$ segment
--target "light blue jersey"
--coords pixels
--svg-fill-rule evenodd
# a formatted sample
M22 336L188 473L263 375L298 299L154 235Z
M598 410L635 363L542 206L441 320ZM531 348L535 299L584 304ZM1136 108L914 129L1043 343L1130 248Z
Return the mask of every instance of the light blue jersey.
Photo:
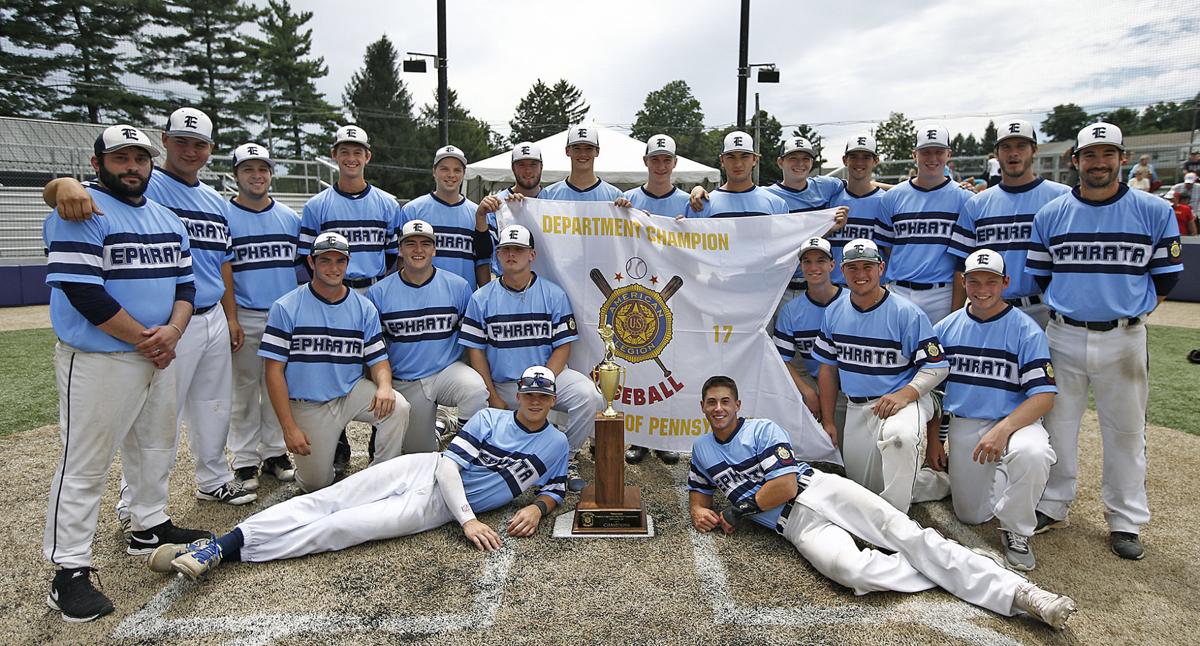
M797 460L793 452L787 432L771 420L741 418L728 442L720 442L712 432L701 436L693 442L688 479L688 490L711 496L718 488L733 505L755 494L767 482L779 477L797 477L812 473L812 469L807 463ZM783 504L750 516L755 523L775 530Z
M1049 307L1062 315L1083 321L1096 322L1146 315L1157 305L1157 295L1151 276L1183 271L1182 252L1177 221L1169 204L1156 196L1121 185L1116 195L1101 203L1085 200L1080 196L1078 187L1046 204L1035 216L1027 269L1032 275L1053 276L1045 297Z
M345 277L351 280L382 277L387 270L385 256L398 253L397 230L400 221L400 206L391 194L369 185L362 193L352 194L343 192L335 185L320 192L304 205L299 240L299 256L308 256L313 242L321 232L334 231L346 237L350 245L351 255Z
M544 495L561 504L566 491L566 476L568 457L568 441L564 434L548 422L539 430L527 429L517 420L514 411L486 408L473 415L442 454L461 466L460 473L467 498L473 512L479 514L506 505L527 489L537 485L536 495Z
M921 368L948 368L941 345L926 314L909 300L886 291L881 301L869 309L861 310L848 298L839 299L827 307L820 333L813 349L813 356L818 362L837 367L842 391L849 397L874 399L896 391L907 385Z
M624 197L630 201L634 207L651 214L674 217L683 213L688 209L689 194L675 187L669 192L661 196L651 194L643 185L629 190L624 193Z
M839 286L835 295L829 303L822 305L812 300L811 293L807 292L790 300L779 312L775 323L774 338L776 347L786 363L791 363L798 353L806 370L815 379L818 374L819 363L812 355L812 350L821 328L828 305L840 299L848 298L849 291Z
M841 270L841 266L845 244L854 239L873 239L879 221L882 216L883 199L885 192L879 188L875 188L864 195L855 195L847 189L834 196L829 203L830 207L846 206L849 210L846 224L841 230L827 234L826 239L830 242L835 266L831 276L831 281L839 285L846 286L846 280ZM880 279L886 284L886 274L891 272L889 267L885 266L885 277Z
M923 284L948 283L953 280L956 264L955 258L948 254L953 230L963 207L972 194L948 179L934 189L922 189L910 180L899 185L885 193L875 240L879 246L892 248L887 263L888 281L903 281Z
M70 302L61 287L67 282L101 286L130 316L146 327L166 325L173 310L177 285L193 281L188 233L180 219L170 210L147 198L141 206L134 206L97 185L88 183L87 190L104 215L79 222L65 221L53 210L43 223L43 240L48 251L46 284L51 287L50 316L57 337L68 345L85 352L127 352L135 350L133 346L104 332L90 323Z
M703 202L703 209L699 212L693 211L690 206L685 207L684 214L688 217L741 217L759 215L785 214L789 211L787 203L781 198L762 187L755 186L743 191L734 191L718 188L711 192L707 201Z
M612 202L623 195L621 191L614 186L599 179L591 186L587 188L577 188L564 179L542 189L537 199L566 201L589 202Z
M242 307L257 310L268 310L275 300L297 288L297 277L295 267L300 221L299 216L289 207L274 200L263 211L255 211L231 200L226 203L225 213L229 226L232 249L233 284L237 304Z
M446 270L434 269L433 275L425 284L415 285L405 280L399 271L392 274L368 288L367 297L379 311L390 364L394 377L403 380L418 380L438 373L461 357L462 348L458 343L459 328L471 296L471 289L463 278Z
M763 187L768 191L782 198L788 206L788 212L803 212L827 208L830 206L831 200L845 190L845 183L841 180L833 177L818 176L807 178L807 186L802 190L790 188L779 182Z
M225 217L225 200L211 187L200 182L189 183L166 171L156 167L151 173L145 196L175 212L188 232L196 290L194 306L198 310L215 306L224 294L225 286L221 270L222 265L232 259L228 223Z
M546 364L553 350L577 339L575 318L565 292L551 281L535 275L531 283L522 291L511 290L501 279L494 280L478 289L472 296L461 327L459 343L465 347L485 350L494 382L515 382L528 367Z
M433 226L436 238L436 254L433 259L434 266L460 276L471 286L477 285L475 266L488 264L487 260L476 261L474 243L475 213L478 205L464 197L454 204L445 203L432 192L410 201L403 207L397 233L404 223L413 220L422 220Z
M1032 318L1008 304L1002 313L984 322L971 314L969 306L955 311L934 326L934 331L943 346L951 370L945 384L944 409L960 417L987 420L999 420L1007 416L1032 394L1057 393L1046 335Z
M258 355L264 358L286 363L285 373L289 398L314 402L327 402L347 395L364 375L364 364L369 367L387 359L378 312L367 298L350 288L340 302L328 302L314 292L310 283L301 286L279 299L271 307Z
M998 184L970 198L960 213L950 253L964 259L976 249L987 248L1002 254L1006 271L1012 280L1002 296L1007 299L1027 297L1042 293L1033 276L1025 271L1027 258L1031 245L1034 216L1040 208L1055 198L1071 190L1069 186L1039 178L1030 183L1014 187Z

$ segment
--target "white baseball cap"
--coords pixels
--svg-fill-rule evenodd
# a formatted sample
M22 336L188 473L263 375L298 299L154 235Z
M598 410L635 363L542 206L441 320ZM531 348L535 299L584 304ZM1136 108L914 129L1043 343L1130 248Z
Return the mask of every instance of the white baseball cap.
M148 137L141 130L126 124L121 124L108 127L96 138L94 145L94 151L96 155L113 152L128 147L143 147L152 158L158 156L159 152L152 144Z
M812 144L807 138L799 136L791 136L783 139L781 143L781 151L779 156L782 158L793 152L804 152L815 158L815 150Z
M847 140L844 153L863 151L877 156L877 146L875 138L869 133L861 133L851 137Z
M354 143L359 144L369 149L371 148L367 133L361 128L356 125L348 124L338 128L335 135L334 147L342 143Z
M915 148L918 150L931 147L950 148L950 137L948 131L944 126L936 125L929 125L922 128L918 128Z
M433 165L436 167L439 162L446 158L453 158L458 160L462 163L464 167L468 164L464 153L458 148L452 145L439 148L435 155Z
M739 131L732 131L725 136L723 142L722 155L734 152L747 152L757 154L754 148L754 142L752 136L745 132Z
M1119 151L1124 151L1123 140L1123 134L1118 126L1104 122L1097 122L1083 127L1078 134L1075 149L1076 153L1088 147L1099 145L1114 145Z
M987 271L1001 276L1005 276L1005 265L1002 254L985 248L977 250L969 255L965 261L965 267L963 274L965 275L975 271Z
M1008 139L1015 138L1025 139L1036 145L1037 144L1036 131L1030 122L1018 119L1003 123L998 130L999 135L996 142L997 144Z
M403 226L399 240L401 242L411 237L424 237L436 242L435 231L434 227L424 220L417 219L406 222Z
M877 263L882 263L883 259L878 247L872 240L859 238L852 240L845 245L843 249L843 264L855 261L865 261Z
M180 137L189 137L212 143L213 125L212 120L203 112L197 109L189 107L183 107L172 112L168 119L164 132L167 136Z
M566 146L570 146L577 143L583 143L592 145L599 148L598 132L595 126L584 124L578 124L570 127L568 131Z
M532 249L535 247L533 238L531 233L525 226L514 224L505 227L500 233L499 238L496 248L511 246L523 247Z
M350 248L347 239L339 233L331 231L327 231L317 236L313 243L310 253L311 256L315 257L323 253L330 252L335 252L340 253L348 257L350 256Z
M646 143L646 148L644 156L648 157L658 155L664 155L676 156L676 143L673 138L665 134L656 134L648 139Z
M248 142L237 147L234 151L232 157L233 167L236 169L238 165L246 161L255 160L263 160L273 171L275 166L269 155L269 152L265 146L254 142Z
M556 383L554 373L546 367L540 366L532 366L524 371L518 382L517 393L538 393L552 395L556 395Z
M1192 172L1186 174L1184 178L1184 183L1195 183L1198 179L1197 173Z
M516 144L513 148L511 154L511 162L515 163L517 161L528 159L542 161L542 154L539 146L531 142L526 141Z
M813 250L817 250L823 253L832 260L833 257L830 242L823 238L819 237L813 237L806 240L801 246L799 252L799 257L803 257L806 252Z

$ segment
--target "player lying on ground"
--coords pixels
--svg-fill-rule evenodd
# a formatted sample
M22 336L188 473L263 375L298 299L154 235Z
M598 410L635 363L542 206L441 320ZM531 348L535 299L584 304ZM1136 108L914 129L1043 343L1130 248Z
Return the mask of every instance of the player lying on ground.
M718 528L731 535L743 518L775 530L786 538L821 573L861 595L878 590L917 592L939 586L965 601L1006 616L1026 613L1060 630L1077 607L1071 598L1046 591L989 558L916 523L877 495L850 480L815 470L793 455L787 432L770 420L737 418L741 405L734 380L717 375L704 382L701 407L714 432L694 441L688 484L692 522L697 531L706 532ZM713 494L719 487L733 506L719 513L713 509ZM894 553L856 547L854 536Z
M291 499L253 515L211 543L203 541L186 545L163 545L148 560L149 569L159 572L177 571L195 579L225 561L263 562L343 549L366 542L427 531L455 519L477 550L499 550L503 541L495 530L475 518L475 514L501 507L535 484L539 490L533 503L520 509L506 524L506 533L518 537L533 536L542 518L561 503L566 487L567 437L545 420L555 400L556 385L552 371L537 365L526 370L518 382L517 411L485 409L473 416L444 452L408 454L372 466L318 492Z

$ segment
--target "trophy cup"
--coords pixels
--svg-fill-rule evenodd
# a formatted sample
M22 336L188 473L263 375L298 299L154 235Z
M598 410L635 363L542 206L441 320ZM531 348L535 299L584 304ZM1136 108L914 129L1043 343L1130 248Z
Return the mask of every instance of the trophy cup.
M613 402L624 386L627 371L614 362L614 329L605 323L598 331L605 345L604 359L592 370L592 377L604 399L606 408L595 416L595 452L596 468L595 481L581 492L579 504L575 510L572 535L607 534L649 535L647 517L640 500L640 491L637 487L624 485L624 415L614 409Z

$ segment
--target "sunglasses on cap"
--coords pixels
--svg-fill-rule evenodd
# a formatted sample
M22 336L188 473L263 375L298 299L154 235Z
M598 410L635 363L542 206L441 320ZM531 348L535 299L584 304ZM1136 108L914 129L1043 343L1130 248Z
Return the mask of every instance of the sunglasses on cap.
M555 391L555 383L552 379L539 375L521 377L518 381L518 385L519 389L534 388L542 388Z
M350 250L348 244L340 240L333 238L325 238L315 242L312 247L311 251L312 255L316 255L322 252L329 251L336 251L348 254Z

